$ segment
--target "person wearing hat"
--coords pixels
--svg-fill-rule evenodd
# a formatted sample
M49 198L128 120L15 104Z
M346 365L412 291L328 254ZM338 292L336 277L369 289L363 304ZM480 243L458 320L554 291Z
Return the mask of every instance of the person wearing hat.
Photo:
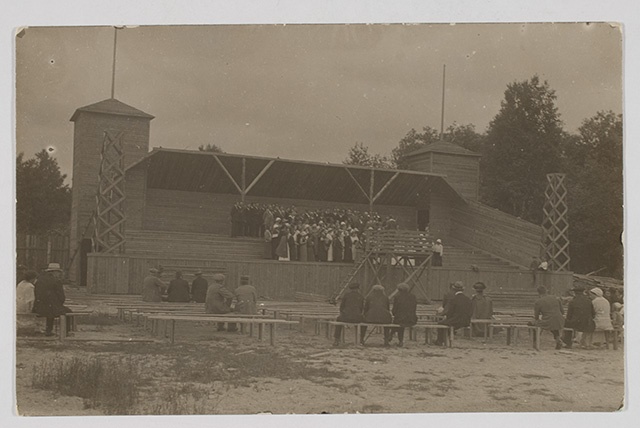
M551 331L556 342L556 349L562 349L563 343L560 337L560 332L564 326L564 319L563 315L564 311L561 300L554 296L547 294L547 289L543 286L539 286L537 290L540 298L534 303L534 322L531 324L542 328Z
M435 243L433 244L432 249L432 266L442 266L443 252L443 247L441 239L437 239Z
M257 314L257 310L256 306L257 300L257 292L255 287L250 284L250 278L247 274L240 277L240 286L236 288L234 292L237 303L236 306L235 311L240 313L253 315Z
M191 288L191 297L194 302L199 303L205 303L206 299L206 294L209 286L208 282L202 275L202 271L198 270L195 274L196 278L192 281Z
M491 299L483 294L487 286L482 282L476 282L473 286L475 293L471 300L471 313L472 311L471 319L493 319L493 304ZM480 336L484 335L484 326L475 324L472 327L472 335L476 336Z
M591 346L592 333L595 327L594 321L595 311L591 301L584 293L585 289L581 286L577 285L571 290L575 295L568 304L565 323L565 327L573 330L582 334L580 341L581 347L586 348ZM563 336L563 341L566 348L572 348L573 336L571 331L564 331Z
M603 290L597 287L590 290L591 295L593 296L592 303L594 310L594 321L595 327L593 335L593 343L602 343L603 341L608 345L613 328L610 311L611 309L609 301L604 296Z
M46 317L46 323L45 336L53 336L54 319L66 313L71 312L70 309L64 306L65 298L64 289L62 283L62 271L58 263L49 263L47 268L37 279L35 283L34 294L35 298L32 311L40 317ZM67 323L67 333L70 328L70 323Z
M165 283L159 278L160 272L157 268L150 268L149 273L143 280L142 300L146 302L162 302L162 293L167 287Z
M458 281L449 284L449 290L443 295L441 307L437 309L437 314L444 316L448 309L448 307L453 299L459 287L463 287L462 281Z
M373 286L371 291L365 299L364 308L364 322L371 324L389 324L392 320L392 316L389 310L390 302L384 291L384 287L379 284ZM385 347L389 345L390 328L386 327L384 329L384 341ZM361 326L361 345L364 346L367 328L367 326Z
M278 258L277 254L277 250L280 240L281 227L279 218L277 218L276 221L271 230L271 255L272 259L277 260Z
M348 323L359 323L363 321L364 298L360 292L358 283L350 283L348 289L341 299L339 314L336 321ZM338 346L340 343L340 339L342 334L343 326L337 325L334 332L334 346Z
M397 285L397 293L394 298L392 307L393 323L401 326L391 330L388 340L390 342L393 338L394 334L397 334L399 342L397 346L402 347L403 343L405 328L414 326L418 320L416 312L417 308L417 303L415 295L410 292L410 286L404 282Z
M207 291L205 303L205 312L213 314L225 314L231 312L231 304L234 298L234 294L229 291L224 285L225 277L223 274L218 273L213 276L213 282L209 287ZM217 325L218 331L225 331L224 323L218 323ZM235 324L230 323L228 327L228 331L235 331Z
M191 299L190 293L189 286L188 282L182 278L182 271L176 271L175 278L170 281L167 291L168 296L167 297L167 302L183 302L188 303Z
M451 326L456 330L470 325L471 315L471 299L464 294L464 287L462 281L458 281L453 284L452 289L455 294L448 304L443 313L446 318L437 324ZM435 344L440 346L444 345L446 341L446 337L449 333L449 329L438 329L438 337Z

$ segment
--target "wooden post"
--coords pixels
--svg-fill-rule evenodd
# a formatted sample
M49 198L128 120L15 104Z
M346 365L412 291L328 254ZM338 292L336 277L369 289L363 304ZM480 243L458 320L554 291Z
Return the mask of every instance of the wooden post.
M373 210L374 194L374 176L375 170L372 168L370 172L370 179L369 200L369 210L370 214Z
M242 189L241 194L241 201L243 202L245 201L246 189L246 158L242 157L242 166L241 187Z

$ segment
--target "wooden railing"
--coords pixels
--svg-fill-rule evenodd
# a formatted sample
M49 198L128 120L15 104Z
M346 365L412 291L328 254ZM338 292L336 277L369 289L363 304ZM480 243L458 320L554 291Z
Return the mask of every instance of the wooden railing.
M366 238L366 250L372 249L374 253L392 253L396 255L402 255L411 256L429 254L432 250L433 239L428 233L420 231L400 230L380 230L376 231L367 231Z

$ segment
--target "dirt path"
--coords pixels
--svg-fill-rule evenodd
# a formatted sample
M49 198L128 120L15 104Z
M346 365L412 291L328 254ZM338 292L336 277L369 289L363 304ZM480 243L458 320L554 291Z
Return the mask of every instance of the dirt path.
M68 342L64 344L49 340L19 339L17 346L17 392L20 411L26 415L79 415L100 414L102 409L87 409L81 398L57 396L53 393L32 388L31 379L34 367L41 361L82 356L109 359L127 356L139 363L144 384L140 389L140 402L130 409L133 414L166 413L232 414L276 413L356 413L453 412L614 411L621 406L624 392L624 355L622 350L569 350L555 351L550 336L543 337L543 351L535 352L524 339L517 346L507 347L500 334L486 345L479 339L458 339L450 350L408 340L403 348L381 346L381 337L374 334L365 348L349 345L333 348L325 337L282 329L276 348L239 334L212 332L211 326L184 325L178 331L179 342L172 346L167 343ZM124 324L104 327L82 326L76 337L126 338L150 337L141 329Z

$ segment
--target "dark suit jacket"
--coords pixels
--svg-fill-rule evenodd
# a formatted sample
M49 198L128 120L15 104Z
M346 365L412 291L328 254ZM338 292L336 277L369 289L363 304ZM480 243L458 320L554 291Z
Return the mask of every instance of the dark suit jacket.
M70 311L63 304L65 301L65 295L62 282L55 278L50 272L43 272L37 279L34 291L35 299L32 311L37 314L43 317L54 318L66 313Z
M200 303L205 303L206 295L208 287L208 281L202 277L198 277L193 280L191 288L192 297L195 302Z
M447 308L444 313L446 315L446 319L440 322L440 324L452 326L457 329L458 328L466 327L470 325L472 310L472 306L471 299L461 292L456 294L450 301Z
M572 328L581 332L593 332L595 328L594 318L595 314L595 311L591 301L588 297L583 294L577 294L568 305L565 327Z
M358 323L363 321L364 298L360 292L356 290L351 290L345 293L341 301L340 308L340 314L337 319L337 321L354 323Z
M371 292L365 300L364 311L364 320L368 323L378 323L382 324L391 323L392 317L389 308L389 299L383 292Z
M179 278L171 280L168 289L168 294L167 301L172 302L189 302L190 300L189 284L186 280Z
M407 291L399 291L394 298L392 313L394 317L394 323L407 327L415 325L417 322L417 316L416 312L417 306L416 296Z

